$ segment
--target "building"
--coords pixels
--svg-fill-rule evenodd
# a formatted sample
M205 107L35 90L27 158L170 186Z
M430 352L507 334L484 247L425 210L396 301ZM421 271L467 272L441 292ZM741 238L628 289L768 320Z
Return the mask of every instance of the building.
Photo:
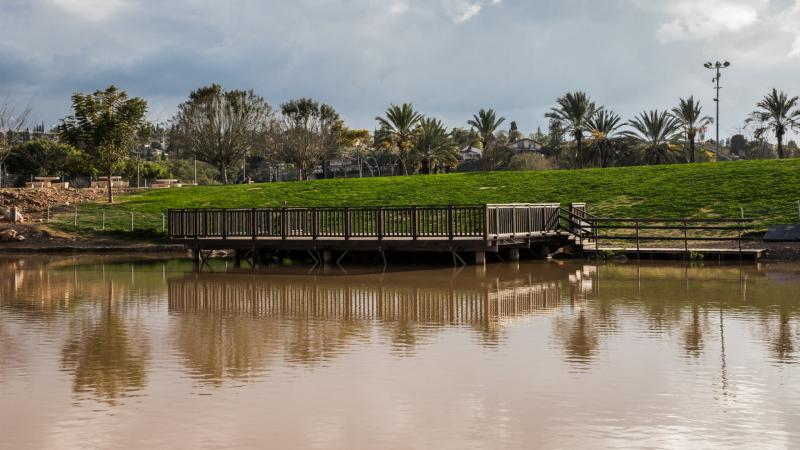
M462 149L459 153L459 161L472 161L479 160L482 156L482 151L480 148L469 146Z
M508 144L507 148L517 155L517 153L532 152L542 152L543 146L542 144L532 139L528 138L523 138L514 141Z

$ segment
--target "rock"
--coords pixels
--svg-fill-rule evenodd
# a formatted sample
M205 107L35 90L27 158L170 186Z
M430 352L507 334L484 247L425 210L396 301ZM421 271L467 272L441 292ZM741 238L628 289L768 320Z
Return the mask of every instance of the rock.
M8 214L6 215L6 219L11 222L14 223L22 223L24 220L24 218L17 208L13 207L11 209L10 207Z
M0 241L13 241L17 240L17 234L16 230L11 229L8 229L4 230L0 230Z

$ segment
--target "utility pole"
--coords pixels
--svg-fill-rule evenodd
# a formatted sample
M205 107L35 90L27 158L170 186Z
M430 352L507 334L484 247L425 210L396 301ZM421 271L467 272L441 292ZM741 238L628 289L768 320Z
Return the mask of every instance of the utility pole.
M704 67L708 69L715 70L716 74L712 81L715 84L716 96L714 100L716 104L716 125L715 152L715 158L718 162L720 151L720 138L719 134L720 124L719 116L720 110L720 89L721 69L730 67L730 62L726 61L722 63L718 61L715 63L708 62L704 64Z

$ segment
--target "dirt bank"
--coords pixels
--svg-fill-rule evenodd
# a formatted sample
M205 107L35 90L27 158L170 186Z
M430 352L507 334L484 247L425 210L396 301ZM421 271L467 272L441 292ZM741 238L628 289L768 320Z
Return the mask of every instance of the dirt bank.
M0 232L10 229L14 229L23 240L7 242L0 242L0 253L49 253L72 252L90 253L131 252L164 253L185 253L183 247L159 242L125 240L99 235L77 235L58 231L50 228L43 224L12 224L5 222L0 222Z

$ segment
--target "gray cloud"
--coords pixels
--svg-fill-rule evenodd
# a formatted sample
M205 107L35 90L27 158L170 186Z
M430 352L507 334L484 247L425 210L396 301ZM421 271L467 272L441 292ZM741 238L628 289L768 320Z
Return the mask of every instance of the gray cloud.
M3 0L0 11L0 96L34 104L38 116L52 124L69 111L69 94L104 87L112 83L148 99L154 119L168 119L190 90L215 81L231 88L253 88L274 104L299 96L312 96L333 104L354 127L373 128L373 119L392 102L412 101L423 112L443 118L449 125L461 125L480 108L492 107L527 131L547 125L543 115L555 98L568 90L585 89L598 101L628 117L644 109L671 107L679 96L696 95L712 112L711 74L701 67L706 60L730 59L734 65L724 75L722 128L726 135L737 131L756 101L772 86L800 95L796 74L800 68L800 0L703 0L663 2L644 0L567 0L562 2L507 0L231 0L223 3L201 0Z

